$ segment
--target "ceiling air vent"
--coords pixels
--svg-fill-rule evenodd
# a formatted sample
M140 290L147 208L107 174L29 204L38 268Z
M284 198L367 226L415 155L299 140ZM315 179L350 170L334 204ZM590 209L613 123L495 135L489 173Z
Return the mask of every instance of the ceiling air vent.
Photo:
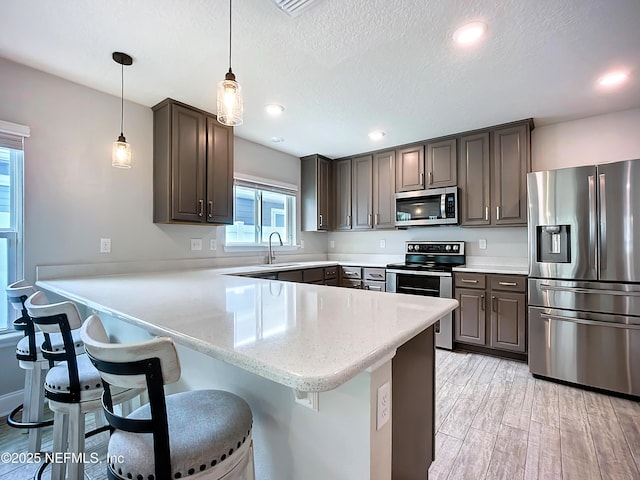
M291 17L296 17L313 5L313 4L318 3L319 0L272 0L279 9L286 14Z

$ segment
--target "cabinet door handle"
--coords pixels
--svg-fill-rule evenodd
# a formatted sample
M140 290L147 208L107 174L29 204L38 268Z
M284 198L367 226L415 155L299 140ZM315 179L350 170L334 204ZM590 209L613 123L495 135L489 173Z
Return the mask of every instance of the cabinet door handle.
M380 286L367 286L367 289L374 291L378 291L380 292L382 291L382 287Z
M429 171L428 174L428 182L430 186L433 182L433 175L431 171Z
M378 225L379 223L379 215L380 214L376 213L374 219L374 225Z
M420 185L423 186L424 184L424 173L421 173L420 176Z
M485 221L489 221L489 207L487 207L489 206L485 207Z
M200 200L198 200L199 207L198 216L201 217L204 215L204 202L201 198Z
M351 227L352 226L351 223L351 215L347 215L347 226Z
M500 220L500 216L501 208L500 206L496 206L496 220Z
M462 281L460 282L465 283L477 284L478 282L478 280L464 279L464 278L460 280Z
M496 305L496 297L494 296L492 296L492 310L493 312L497 312Z
M500 281L499 284L499 285L506 286L517 286L517 282L504 282Z
M485 309L485 296L483 295L481 295L480 300L480 305L481 311L484 311Z
M372 216L371 214L368 214L368 226L371 226L371 222Z
M213 201L209 201L208 204L208 218L212 218L213 216Z
M319 214L319 226L322 227L323 225L323 215L321 214Z
M373 273L369 275L372 277L375 278L383 278L383 275L381 274Z

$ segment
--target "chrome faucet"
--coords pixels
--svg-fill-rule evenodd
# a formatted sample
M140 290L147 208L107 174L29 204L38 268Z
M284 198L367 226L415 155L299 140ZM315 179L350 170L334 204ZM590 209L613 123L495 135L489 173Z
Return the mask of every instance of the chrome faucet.
M272 244L272 237L274 234L277 235L280 243L280 246L284 246L280 235L279 232L275 231L269 235L268 250L267 264L272 264L275 259L275 254L273 253Z

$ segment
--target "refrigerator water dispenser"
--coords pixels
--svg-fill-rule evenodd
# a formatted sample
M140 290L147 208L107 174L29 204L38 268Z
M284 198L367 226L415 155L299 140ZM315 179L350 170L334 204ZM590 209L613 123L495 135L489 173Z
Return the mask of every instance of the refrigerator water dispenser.
M547 225L545 226L537 226L537 262L554 263L571 263L570 250L570 225Z

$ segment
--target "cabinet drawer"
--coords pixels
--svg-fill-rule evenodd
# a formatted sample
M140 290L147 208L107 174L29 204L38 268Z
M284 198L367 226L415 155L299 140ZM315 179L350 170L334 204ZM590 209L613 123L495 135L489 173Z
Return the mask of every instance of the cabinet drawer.
M527 277L523 276L507 275L490 275L490 288L493 290L498 290L518 292L524 293L526 290L526 281Z
M355 288L359 289L362 288L362 282L359 280L345 279L343 278L341 283L341 287L348 288Z
M338 282L337 278L333 278L329 279L325 279L324 284L324 285L329 286L338 286Z
M362 282L362 288L366 290L370 290L374 291L385 292L386 290L386 283L383 281L378 281L366 280Z
M323 282L325 277L324 268L312 268L310 269L306 269L302 271L302 277L304 283L310 283Z
M332 279L337 277L337 271L338 267L337 266L334 266L330 267L325 267L324 270L324 278L327 279Z
M377 281L384 282L386 278L386 273L384 268L363 268L363 276L365 281L369 280L372 281Z
M472 273L460 273L456 272L455 275L455 287L472 288L477 288L484 289L486 285L486 277L484 274Z
M362 268L358 267L342 266L341 269L341 277L344 279L356 279L360 280L362 277Z

